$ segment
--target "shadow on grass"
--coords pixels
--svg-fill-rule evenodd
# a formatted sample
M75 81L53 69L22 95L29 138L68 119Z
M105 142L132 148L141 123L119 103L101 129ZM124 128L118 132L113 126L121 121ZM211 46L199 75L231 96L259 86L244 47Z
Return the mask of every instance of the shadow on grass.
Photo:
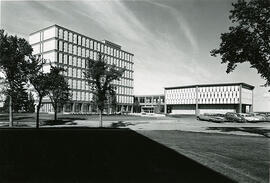
M240 131L245 132L257 134L262 135L266 137L270 137L269 134L270 134L270 130L257 127L209 127L206 129L211 130L218 130L224 132Z
M73 117L60 117L57 119L62 120L71 120L69 121L76 120L84 120L87 118L80 118L75 116Z
M117 182L136 182L140 183L145 182L165 183L180 182L231 182L233 181L170 149L135 132L127 129L116 129L112 128L108 129L100 128L93 129L89 128L78 128L44 129L0 129L0 178L1 182Z
M30 119L34 119L34 117L30 116L17 116L13 117L13 120L21 120ZM0 116L0 120L9 120L9 116L2 116L1 118Z
M42 122L42 126L47 125L53 126L56 125L66 125L64 124L73 125L77 124L72 121L74 120L67 120L69 119L62 120L64 119L60 119L56 120L45 120Z

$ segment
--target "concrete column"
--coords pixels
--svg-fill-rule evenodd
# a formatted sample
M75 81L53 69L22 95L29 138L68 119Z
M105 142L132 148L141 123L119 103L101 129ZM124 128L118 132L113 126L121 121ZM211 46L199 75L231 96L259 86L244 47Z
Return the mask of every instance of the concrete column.
M63 113L66 112L66 105L68 104L64 104L63 107Z
M253 112L254 99L254 95L253 90L252 88L252 104L250 106L250 112Z
M196 86L196 100L195 100L196 102L195 113L197 117L199 114L198 100L198 86Z
M74 102L73 101L72 108L72 113L76 112L75 111L75 107L76 103Z
M166 89L164 89L164 114L166 115L167 114L167 110L166 97Z
M92 112L92 107L90 103L88 107L88 112Z
M80 112L83 113L84 111L83 112L84 103L82 103L80 107Z
M239 91L239 113L242 113L242 84L240 84Z

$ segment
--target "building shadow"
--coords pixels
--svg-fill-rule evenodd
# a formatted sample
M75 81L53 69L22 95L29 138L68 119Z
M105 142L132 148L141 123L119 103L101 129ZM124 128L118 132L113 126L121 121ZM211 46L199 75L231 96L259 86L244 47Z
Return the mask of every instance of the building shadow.
M1 182L113 182L118 183L139 182L137 183L148 182L162 183L185 182L233 182L232 180L182 155L171 149L133 131L127 129L79 128L44 129L0 129L0 178Z

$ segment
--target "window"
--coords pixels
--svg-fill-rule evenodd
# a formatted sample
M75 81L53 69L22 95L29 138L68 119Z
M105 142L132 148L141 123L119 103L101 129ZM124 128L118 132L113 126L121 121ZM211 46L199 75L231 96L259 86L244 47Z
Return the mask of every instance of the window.
M59 53L58 56L58 62L61 63L63 62L63 57L62 53Z
M73 57L73 61L72 66L76 66L77 58L75 57Z
M85 81L82 81L82 89L85 90Z
M81 56L81 47L78 47L78 56Z
M88 49L90 45L89 44L89 39L86 39L86 46Z
M101 44L101 52L105 53L104 52L104 46L105 45Z
M93 49L93 42L94 41L90 40L90 48Z
M81 67L81 58L79 58L77 63L77 67Z
M76 68L73 68L73 77L78 77L76 76L77 72L76 74Z
M77 63L77 67L81 67L81 58L78 58Z
M100 51L100 43L97 43L97 50Z
M64 31L64 40L66 40L67 42L68 38L68 32L66 31Z
M66 42L64 44L64 52L67 52L68 46Z
M64 64L67 64L68 62L68 58L66 54L64 54Z
M78 45L81 45L81 36L78 36Z
M72 41L73 37L71 31L69 34L69 42L73 42L73 39Z
M82 48L82 57L85 57L85 48Z
M85 59L82 59L82 68L85 68Z
M81 89L81 82L80 79L77 83L77 89Z
M83 37L82 40L82 46L85 46L85 37Z
M72 53L72 44L69 44L69 51L67 52Z
M58 37L61 39L63 39L63 29L59 29L58 33Z
M72 77L72 69L73 68L69 67L68 72L68 76L71 77Z
M73 54L76 55L77 55L77 46L75 44L73 47Z
M58 47L60 51L63 51L63 42L61 41L59 41L59 46Z
M75 33L73 36L73 41L76 45L77 43L77 35Z

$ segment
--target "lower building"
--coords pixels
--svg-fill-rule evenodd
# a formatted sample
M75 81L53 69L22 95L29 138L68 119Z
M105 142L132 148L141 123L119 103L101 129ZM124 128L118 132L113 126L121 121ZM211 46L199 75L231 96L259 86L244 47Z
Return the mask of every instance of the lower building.
M244 83L227 83L223 84L205 84L184 86L170 87L165 87L165 114L186 114L197 115L207 113L217 113L236 112L240 113L251 112L253 111L253 92L254 86Z
M140 112L147 113L164 113L164 102L165 98L164 95L138 95L134 97L134 112L137 113L142 113Z

